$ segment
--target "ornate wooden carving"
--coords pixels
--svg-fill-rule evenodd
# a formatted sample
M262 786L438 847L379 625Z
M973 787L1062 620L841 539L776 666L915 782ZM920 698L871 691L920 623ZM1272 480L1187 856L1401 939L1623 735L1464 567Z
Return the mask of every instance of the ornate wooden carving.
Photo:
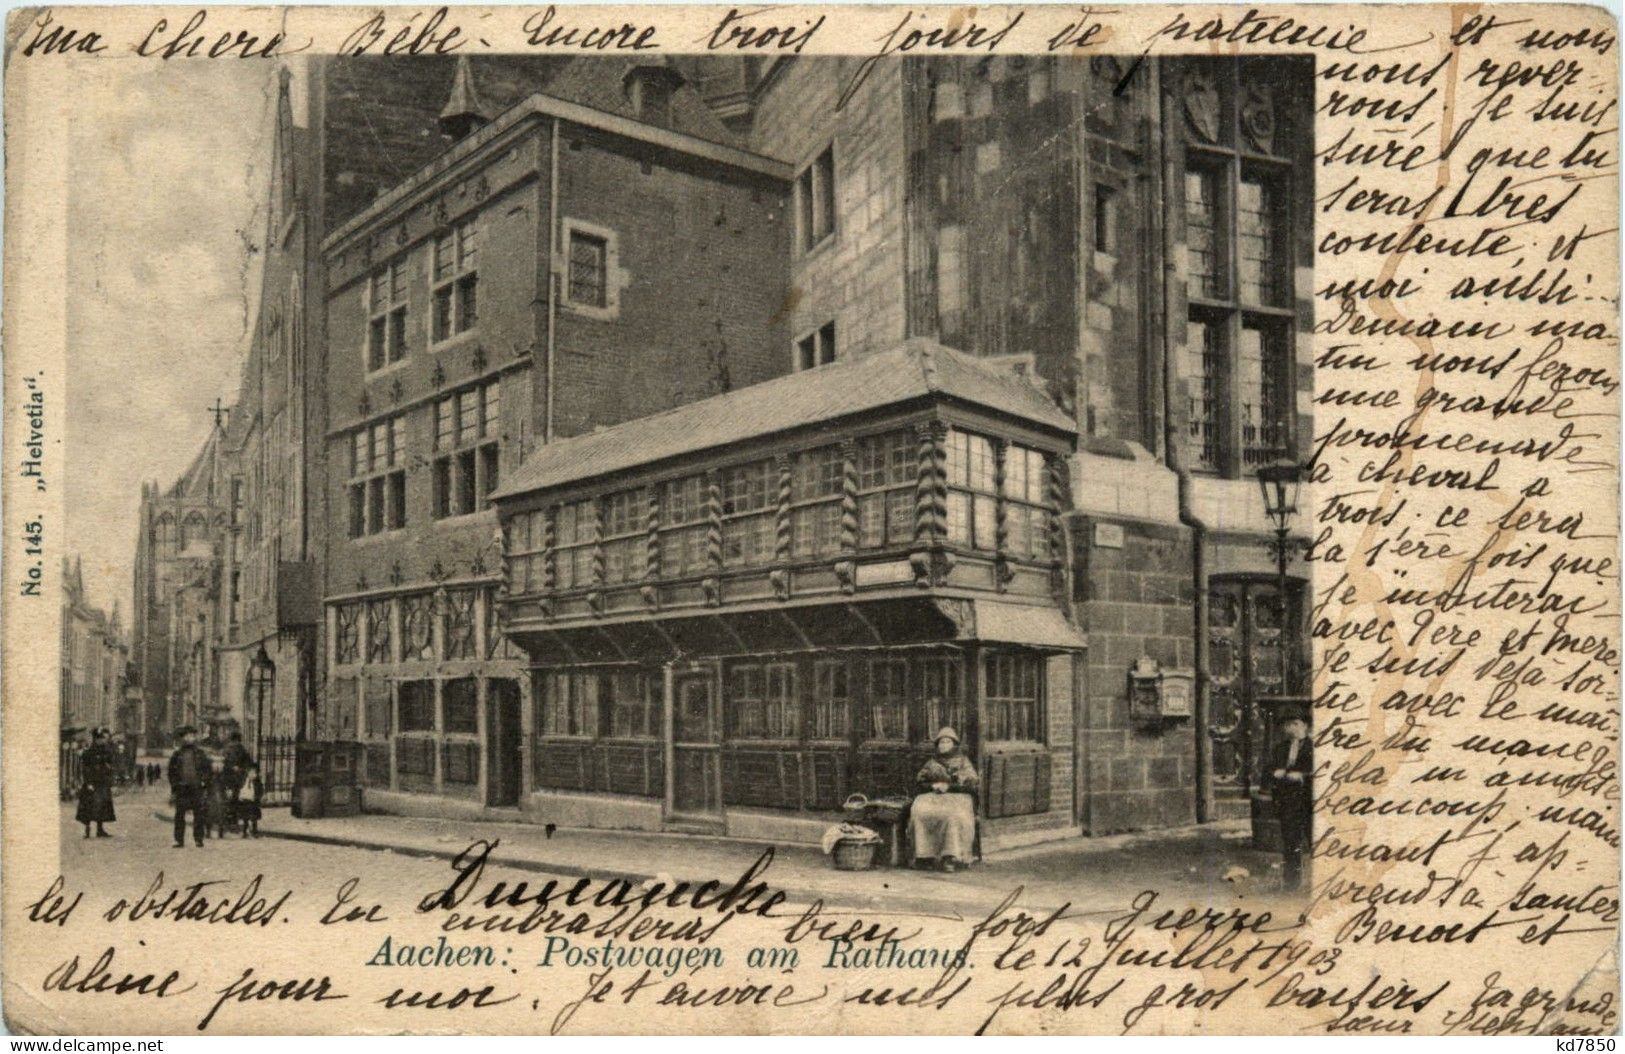
M1016 574L1009 560L1009 509L1005 494L1009 441L1004 439L998 439L993 443L994 461L994 477L996 493L995 506L995 587L1000 592L1004 592Z
M860 484L857 460L858 454L857 443L849 438L840 444L842 460L842 484L840 518L840 548L844 558L835 563L834 569L841 591L848 594L855 592L855 561L851 556L857 552L859 537L859 515L858 492Z
M653 610L659 608L659 594L658 583L661 573L660 542L660 487L651 485L648 489L648 498L646 516L646 537L644 583L640 589L640 594L646 606Z
M917 426L919 468L916 486L916 516L914 549L909 556L915 582L920 588L928 588L933 582L933 558L940 557L945 571L951 565L941 547L946 525L947 507L946 456L945 444L946 426L940 421L930 421Z
M597 614L603 614L603 591L607 576L607 567L603 539L604 508L603 499L598 498L587 505L591 509L592 521L591 580L592 586L587 595L587 602L592 611Z
M707 606L719 606L721 602L720 575L723 564L722 491L720 477L714 470L706 474L707 508L706 559L708 574L701 582Z
M1249 147L1263 153L1275 153L1276 111L1273 96L1269 86L1252 81L1248 81L1243 84L1239 110L1240 126Z
M555 510L550 507L542 511L540 518L542 561L542 580L539 608L543 618L550 618L553 613L553 595L556 584L556 537Z
M792 553L792 538L791 507L793 496L793 460L787 455L780 454L775 459L778 483L775 522L775 561L777 565L770 573L769 577L777 599L786 600L790 597L790 573L788 567Z

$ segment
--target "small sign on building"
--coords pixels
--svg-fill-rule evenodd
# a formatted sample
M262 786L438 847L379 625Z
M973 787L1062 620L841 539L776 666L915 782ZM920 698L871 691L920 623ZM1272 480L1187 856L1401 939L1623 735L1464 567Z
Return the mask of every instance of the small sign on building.
M1098 522L1093 525L1093 545L1098 548L1121 549L1124 545L1124 530L1120 524L1102 523Z

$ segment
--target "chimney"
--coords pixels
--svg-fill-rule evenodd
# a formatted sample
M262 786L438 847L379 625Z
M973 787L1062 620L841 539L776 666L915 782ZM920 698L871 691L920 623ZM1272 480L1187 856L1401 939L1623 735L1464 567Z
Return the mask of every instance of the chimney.
M458 57L450 97L439 117L440 129L454 141L460 140L489 121L490 117L478 95L469 58L465 55Z
M669 128L673 125L672 104L674 94L685 82L681 73L662 58L649 57L630 65L623 78L623 88L630 103L635 117L645 123Z

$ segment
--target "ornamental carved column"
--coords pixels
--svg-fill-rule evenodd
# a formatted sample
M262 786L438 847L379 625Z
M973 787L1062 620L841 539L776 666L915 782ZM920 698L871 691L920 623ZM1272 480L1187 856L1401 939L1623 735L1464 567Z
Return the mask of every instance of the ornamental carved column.
M917 425L918 451L918 471L916 487L916 513L914 545L910 558L915 584L922 589L933 585L933 560L940 556L944 572L952 565L942 547L947 518L946 442L946 426L938 420Z
M1050 454L1045 457L1046 476L1045 487L1045 511L1049 554L1051 563L1051 588L1055 596L1064 603L1067 591L1066 574L1066 534L1060 511L1065 507L1066 467L1062 458Z
M607 577L607 570L603 536L604 510L604 499L598 498L587 504L591 510L592 520L590 527L592 540L591 559L591 588L587 596L588 607L596 614L602 614L604 610L604 597L603 592Z
M720 478L716 471L706 473L706 577L701 581L706 604L713 607L721 605L720 578L723 565L723 532L722 519L723 499Z
M842 463L842 484L839 529L840 558L833 566L841 591L847 594L855 593L855 559L859 538L859 505L858 501L859 479L857 459L858 455L857 442L849 439L840 444Z
M1004 439L998 439L993 443L994 463L995 507L995 550L994 573L996 589L1000 592L1005 592L1015 573L1009 559L1009 509L1006 494L1007 461L1010 443Z
M649 489L646 516L646 536L644 582L640 589L640 594L646 606L652 610L659 610L659 580L661 575L660 510L659 487L652 484Z
M543 618L551 618L554 610L554 594L557 580L556 573L557 556L555 538L555 511L551 506L539 512L540 521L542 558L542 569L541 596L539 607Z
M777 494L775 520L775 540L774 561L776 566L770 572L769 577L777 600L788 600L790 595L790 573L789 568L792 552L792 537L791 508L793 496L793 461L789 455L781 454L774 459L777 473Z

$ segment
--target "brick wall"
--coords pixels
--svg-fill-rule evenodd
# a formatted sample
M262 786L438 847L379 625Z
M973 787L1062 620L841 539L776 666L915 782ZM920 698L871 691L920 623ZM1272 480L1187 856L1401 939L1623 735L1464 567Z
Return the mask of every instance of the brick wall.
M1190 669L1194 662L1192 551L1189 533L1181 527L1080 516L1073 519L1074 604L1091 643L1086 662L1086 724L1081 737L1085 751L1085 831L1094 835L1195 822L1195 730L1190 719L1166 722L1155 728L1138 727L1129 717L1128 671L1141 656L1150 656L1166 668ZM1121 549L1093 545L1096 523L1116 524L1124 532Z
M843 357L885 351L904 337L905 272L903 226L904 131L901 60L880 60L841 110L836 109L841 93L858 73L859 59L843 58L792 58L763 91L753 122L750 148L789 163L799 172L833 143L836 189L835 235L806 254L793 249L793 290L787 299L789 331L782 350L786 363L791 361L790 341L835 319L838 354ZM787 226L787 235L793 236L793 222Z
M560 151L559 219L583 221L614 234L619 304L612 318L601 318L572 309L566 297L557 316L556 361L560 386L555 400L556 432L562 437L644 416L781 375L790 369L789 332L783 308L789 295L787 190L782 183L631 145L622 146L566 125Z

